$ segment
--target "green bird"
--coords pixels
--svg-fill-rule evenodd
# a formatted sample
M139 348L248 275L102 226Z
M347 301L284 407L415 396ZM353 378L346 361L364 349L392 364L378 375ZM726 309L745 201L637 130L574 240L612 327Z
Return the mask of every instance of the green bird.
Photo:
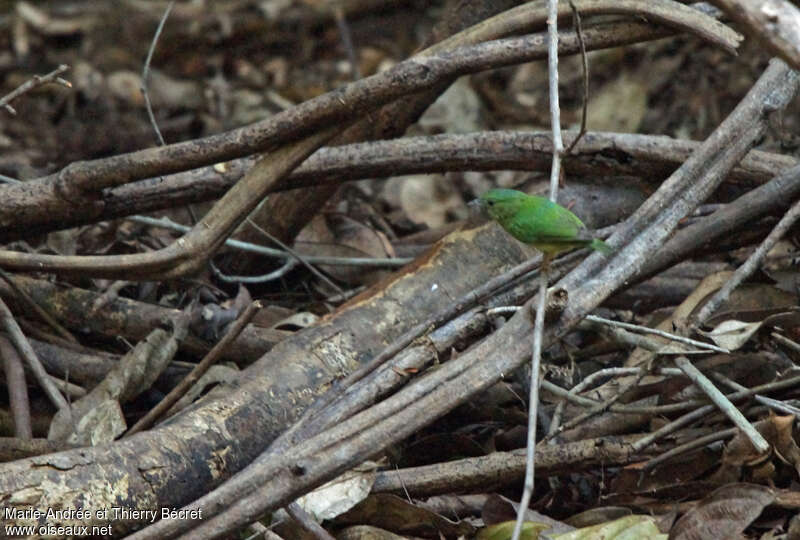
M588 247L609 255L613 250L602 240L593 236L580 219L567 209L543 197L529 195L513 189L491 189L475 201L479 207L516 239L524 243L531 245L543 253L542 267L546 270L553 257L562 252L577 248Z

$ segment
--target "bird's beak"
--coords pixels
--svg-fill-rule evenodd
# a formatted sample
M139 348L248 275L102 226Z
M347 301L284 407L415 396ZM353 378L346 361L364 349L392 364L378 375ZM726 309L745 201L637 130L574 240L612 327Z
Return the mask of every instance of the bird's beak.
M466 204L469 209L471 214L481 214L485 213L485 203L480 199L476 198Z
M489 217L484 201L476 198L467 203L468 212L468 216L467 218L468 222L475 224L480 224L487 220Z

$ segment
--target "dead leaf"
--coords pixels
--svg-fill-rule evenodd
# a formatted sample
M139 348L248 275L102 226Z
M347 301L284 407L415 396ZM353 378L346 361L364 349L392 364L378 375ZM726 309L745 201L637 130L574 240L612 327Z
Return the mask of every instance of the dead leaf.
M414 175L392 178L387 182L383 192L383 197L392 207L399 207L409 220L418 224L423 224L432 229L436 229L443 226L450 221L453 215L462 218L466 218L468 213L462 198L448 182L444 182L444 176L436 174L428 175Z
M774 500L775 494L771 489L753 484L730 484L717 489L705 498L693 509L680 518L670 531L669 540L704 540L736 538L759 516L764 508Z
M274 305L266 305L258 310L251 322L252 325L261 328L271 328L280 323L280 321L292 316L294 312L293 310L282 306Z
M332 519L346 512L362 501L369 495L375 480L375 467L371 470L365 471L349 471L309 493L297 499L298 504L302 507L319 522Z
M553 540L593 540L597 539L610 540L625 540L634 538L638 540L667 540L667 535L660 532L656 523L656 518L652 516L632 515L609 522L579 529L566 533L552 536Z
M228 383L234 385L236 380L240 374L240 371L229 365L215 365L210 368L165 415L170 416L189 405L196 399L205 392L208 386L224 383Z
M385 258L394 256L391 244L382 232L373 229L343 214L317 215L300 233L295 243L295 248L301 255L333 256L338 257ZM320 264L319 268L339 280L349 284L366 284L378 279L383 275L382 271L371 269L367 270L362 267L341 265L326 265Z
M477 540L511 540L516 523L515 521L507 521L486 527L480 530L476 537ZM521 532L519 538L522 540L538 540L542 532L550 528L548 524L526 521L523 523Z
M623 73L591 95L588 105L587 124L592 128L600 131L633 132L637 131L647 110L647 87L638 77ZM625 107L620 107L620 103L625 103Z
M487 498L481 511L481 516L485 524L490 525L515 520L519 504L503 496L495 494L491 494ZM528 508L525 513L524 517L527 522L542 523L548 526L548 532L546 536L573 531L575 528L563 522L554 519Z
M54 416L47 438L52 441L63 441L76 445L94 445L111 442L125 430L126 426L120 405L133 399L145 390L149 389L177 352L179 342L186 333L185 325L179 325L171 335L162 329L155 329L133 349L120 359L118 365L88 394L71 405L70 410L61 410Z
M340 524L368 524L400 534L420 536L428 536L439 533L448 538L454 538L460 536L472 537L476 530L474 526L466 521L454 522L438 514L410 503L398 496L386 494L373 494L344 514L336 518L335 523Z
M594 508L572 516L564 521L567 523L579 529L581 528L600 524L631 515L632 513L631 509L626 507L608 506L604 507Z
M705 332L698 329L698 333L711 339L716 344L731 351L741 348L761 327L763 323L750 323L734 320L727 320L720 323L710 332Z
M348 527L337 534L336 539L339 540L406 540L405 537L400 536L379 528L365 525L357 525L359 526Z
M293 330L305 328L315 323L319 320L319 317L309 312L300 312L294 314L279 321L271 327L274 329Z
M485 127L482 119L483 103L471 85L469 77L462 77L457 80L430 105L423 116L418 120L418 124L428 133L469 133L481 130Z

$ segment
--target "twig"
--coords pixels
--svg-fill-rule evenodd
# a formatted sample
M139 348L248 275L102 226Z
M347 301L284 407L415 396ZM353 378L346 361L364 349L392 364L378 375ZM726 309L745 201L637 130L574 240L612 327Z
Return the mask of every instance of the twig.
M307 512L296 502L293 502L286 506L286 511L300 526L319 540L334 540L334 537L324 529L314 519L311 515Z
M17 296L18 300L29 308L35 313L60 336L73 343L79 343L77 339L65 328L49 313L36 302L23 290L18 286L12 275L0 268L0 276L9 286Z
M528 414L528 427L526 447L526 468L523 492L518 512L512 539L519 540L525 517L534 489L534 475L537 419L539 396L539 385L542 339L547 292L548 278L544 270L539 277L540 284L534 324Z
M670 340L721 353L730 354L729 350L715 345L680 336L660 330L639 325L612 320L593 315L587 315L585 319L591 321L612 326L623 328L637 332L654 334Z
M540 282L533 334L528 417L528 427L526 449L526 470L523 491L512 536L512 540L519 540L534 488L535 450L539 395L539 382L542 344L548 283L547 268L550 257L545 253L543 266L539 278ZM549 97L553 146L549 199L556 203L561 167L561 158L563 147L560 125L560 115L558 85L558 37L557 28L558 0L548 0L547 32L548 46L548 65Z
M21 184L22 182L18 179L1 174L0 175L0 182L8 183L13 184Z
M800 409L791 406L780 401L756 394L753 396L754 400L768 407L779 411L785 413L800 417ZM748 389L746 387L720 373L716 372L711 375L717 380L717 381L737 391L746 390Z
M612 405L610 412L625 414L639 414L662 415L672 414L692 409L696 407L713 407L704 401L696 400L684 402L653 406L621 405ZM726 397L731 401L738 401L749 397L757 393L762 393L795 387L800 384L800 376L789 379L760 385L751 389L735 392ZM557 396L583 407L593 407L601 402L582 396L572 394L567 390L556 385L544 379L541 387Z
M655 431L646 435L634 443L632 451L639 452L656 441L670 434L675 432L679 429L705 417L714 410L714 405L704 405L662 426Z
M695 224L680 230L660 249L646 261L638 279L646 279L664 268L671 266L695 250L703 243L720 243L713 241L732 237L731 224L743 224L738 230L748 228L766 213L784 209L787 201L795 200L800 194L800 164L782 171L768 182L748 192L707 218L700 220Z
M105 289L100 296L96 298L92 304L87 317L88 318L105 308L108 304L119 298L119 292L125 287L131 283L125 280L115 280Z
M717 431L708 435L698 438L676 447L646 462L642 467L642 473L648 472L660 464L674 457L695 449L705 446L713 442L734 437L739 432L738 428L731 428L725 430Z
M679 357L674 360L676 365L691 379L693 383L705 393L714 403L748 438L758 452L762 454L769 450L770 445L735 406L728 399L725 395L720 392L686 357Z
M260 226L249 217L245 221L260 233L286 251L296 260L305 267L312 273L335 290L338 294L343 294L344 290L312 265L308 262L306 258L298 253L283 242Z
M48 374L48 377L59 391L63 393L69 398L68 402L74 399L78 399L85 396L87 393L86 389L79 385L71 383L67 380L62 379Z
M174 0L171 0L167 6L158 26L150 45L142 73L142 82L140 89L143 95L148 115L157 136L159 144L162 146L167 145L161 133L155 118L147 88L151 61L156 45L164 27L166 21L170 13L174 6Z
M352 70L353 79L360 79L362 75L359 68L358 61L348 23L347 24L346 16L339 0L333 2L333 10L334 16L340 35L343 47L344 47Z
M16 350L5 336L0 336L0 361L3 365L8 394L9 403L13 420L15 437L25 440L33 439L30 411L30 406L24 369L20 358Z
M682 355L714 352L729 353L727 349L720 348L714 345L686 338L648 327L615 321L587 314L585 318L587 328L596 330L609 327L619 327L647 333L652 333L676 341L702 347L702 351L695 351L677 350L673 351L665 350L663 345L651 339L622 330L610 332L610 336L623 343L663 354L682 354ZM516 306L502 306L490 308L486 313L489 318L504 314L514 313L522 308Z
M557 0L548 0L547 34L548 44L548 71L550 112L553 143L552 162L550 178L550 188L549 197L551 201L557 202L557 195L561 172L561 160L564 150L560 122L560 109L558 87L558 34L557 27L558 5Z
M713 0L713 4L717 5L732 19L743 26L746 31L754 36L770 53L778 56L796 69L800 69L800 9L787 0L762 0L755 2L748 0Z
M610 326L588 320L584 320L579 323L578 327L587 329L598 333L602 336L611 341L633 347L641 348L651 352L664 355L669 354L679 354L683 355L694 354L708 354L713 352L705 349L694 351L678 350L672 351L664 344L644 335L634 333L630 331L614 326Z
M223 273L216 265L213 260L209 260L209 267L216 278L224 282L231 283L245 284L264 283L282 278L298 265L297 259L287 259L279 268L269 273L255 276L239 275L231 275Z
M14 319L11 312L3 300L0 297L0 324L4 328L19 354L26 362L41 387L52 403L60 410L64 409L69 411L69 405L48 375L19 326Z
M484 455L402 469L379 471L371 493L393 493L399 495L404 492L404 485L408 483L408 490L416 500L441 493L462 492L466 493L483 492L503 486L510 485L524 474L525 460L518 449L508 452L497 451ZM538 447L537 452L537 471L543 475L555 475L581 471L592 465L611 466L640 461L647 456L630 452L630 444L636 441L640 435L617 435L570 442L554 447ZM654 456L659 451L652 449L646 453Z
M334 257L309 255L304 257L307 262L314 264L366 267L378 267L399 268L413 261L411 257L381 258L347 257ZM227 239L224 244L228 247L260 255L295 260L293 255L286 251L232 239ZM156 218L136 215L125 218L134 222L184 233L191 231L190 227L177 223L167 218Z
M783 345L791 349L796 352L800 353L800 345L792 340L776 332L771 332L771 336L777 341Z
M696 316L694 324L697 326L701 325L727 300L730 294L739 284L756 270L766 255L791 226L800 218L800 201L797 201L786 213L774 228L759 246L737 270L731 278L714 295L701 309Z
M602 379L608 377L622 375L638 375L643 369L636 367L621 367L617 368L607 368L596 371L588 376L569 390L568 395L575 396L594 384L597 379ZM546 439L553 443L553 438L558 434L561 416L562 416L568 399L564 398L559 402L553 415ZM657 373L671 376L678 375L682 375L681 370L674 368L657 368ZM597 407L599 403L595 405L586 405Z
M587 420L607 410L619 400L624 395L630 390L638 386L641 381L650 371L646 369L640 369L633 381L624 387L617 390L614 395L602 402L592 407L588 410L571 419L566 423L555 429L551 429L545 440L551 440L556 436L566 430L570 429Z
M582 64L583 96L582 111L580 129L577 135L564 152L564 155L569 155L574 148L587 131L587 121L589 94L589 79L588 58L586 52L586 47L582 30L580 14L575 5L573 0L569 0L569 4L573 14L574 25L580 48Z
M58 68L43 76L35 75L30 79L11 92L0 98L0 106L6 109L10 114L15 115L16 111L10 104L11 101L39 86L49 83L59 84L68 88L72 88L72 84L68 81L57 76L68 70L69 66L65 64L61 64Z
M219 358L222 352L242 331L261 307L260 301L256 301L248 305L244 312L233 322L223 338L218 342L214 346L183 380L168 393L160 402L135 424L128 431L124 436L124 439L151 426L183 396L208 370Z

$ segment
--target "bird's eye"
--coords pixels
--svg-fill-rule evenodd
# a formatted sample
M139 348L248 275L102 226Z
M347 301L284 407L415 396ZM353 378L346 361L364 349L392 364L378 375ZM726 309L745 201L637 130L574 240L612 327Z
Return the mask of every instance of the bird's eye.
M490 206L493 206L495 203L495 201L490 200L488 202L487 200L487 204Z

